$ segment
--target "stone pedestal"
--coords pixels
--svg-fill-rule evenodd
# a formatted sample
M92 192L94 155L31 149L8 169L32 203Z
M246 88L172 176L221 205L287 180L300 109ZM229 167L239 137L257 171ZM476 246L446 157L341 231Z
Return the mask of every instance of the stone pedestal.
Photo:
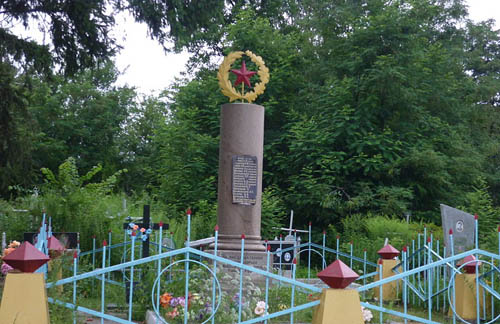
M382 295L384 301L392 301L397 299L398 295L398 281L394 281L383 285L383 297ZM375 280L384 279L396 275L392 270L399 262L399 261L391 259L382 259L382 270L383 268L382 279L378 273ZM377 298L379 297L380 287L375 287L374 289L375 297Z
M266 270L267 254L266 252L256 251L245 251L244 258L244 264L250 266L261 269L262 270ZM240 263L241 259L241 252L236 250L223 250L217 252L218 256L228 259L235 262ZM270 271L272 271L272 265L271 255L270 260ZM234 268L228 265L228 268ZM225 268L227 266L221 265Z
M455 280L455 309L457 314L462 318L469 321L473 321L477 320L476 295L476 274L468 274L465 273L461 274L457 274ZM480 308L480 313L482 317L483 311L483 288L479 286ZM487 305L488 312L486 313L490 314L490 305ZM450 307L449 316L453 315Z
M323 289L320 299L320 305L315 308L312 321L312 324L364 324L364 322L361 308L359 294L356 290L348 289L330 289Z
M43 273L8 273L6 279L0 307L0 324L29 324L33 323L42 324L50 324L47 301L47 297Z
M217 221L219 228L219 234L218 249L222 251L237 251L241 249L241 235L245 233L245 251L259 251L264 252L265 248L261 241L261 207L262 185L263 146L264 134L264 107L254 104L240 103L224 104L221 110L221 120L219 162L218 193L218 208ZM249 165L248 169L245 164Z

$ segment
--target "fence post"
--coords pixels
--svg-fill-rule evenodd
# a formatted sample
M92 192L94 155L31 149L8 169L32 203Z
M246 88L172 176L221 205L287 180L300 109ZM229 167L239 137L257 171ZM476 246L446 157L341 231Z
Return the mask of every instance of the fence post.
M215 305L216 285L216 277L213 278L212 291L212 313L214 313L215 309ZM218 236L218 232L219 228L217 224L215 227L214 249L214 256L217 256ZM214 258L213 264L213 268L214 276L216 276L217 272L217 263L215 259ZM214 324L215 316L216 315L212 316L211 323Z
M242 322L241 321L242 303L242 296L243 276L243 270L244 269L240 268L240 279L239 284L238 303L238 323ZM246 235L242 234L241 239L241 248L240 263L244 265L244 254L245 236Z
M107 274L103 273L101 279L102 280L101 285L101 313L104 314L105 312L105 291L106 275ZM105 239L103 242L103 247L102 264L102 268L105 269L106 267L106 251L107 243ZM104 324L104 319L105 318L101 317L101 324Z
M189 252L186 252L185 275L185 295L184 316L184 324L188 324L188 315L189 293L189 259L190 257ZM190 208L188 208L187 213L187 236L186 247L190 247L190 240L191 212ZM149 212L149 208L148 206L148 210Z
M308 279L310 279L310 275L311 257L311 227L312 223L310 222L309 221L308 234Z
M132 265L130 271L130 275L129 296L129 303L128 316L128 320L131 321L132 317L133 297L134 274L134 265ZM135 261L134 260L135 245L136 233L134 230L131 235L132 235L131 240L131 262Z

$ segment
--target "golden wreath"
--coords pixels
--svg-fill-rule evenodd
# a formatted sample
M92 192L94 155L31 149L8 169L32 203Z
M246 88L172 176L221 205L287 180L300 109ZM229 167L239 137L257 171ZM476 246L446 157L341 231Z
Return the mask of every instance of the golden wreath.
M269 80L269 70L266 66L261 56L257 56L247 49L246 53L241 51L233 52L226 56L219 68L217 76L219 81L219 85L223 94L229 98L230 102L239 99L246 100L250 102L254 101L258 95L264 93L265 87ZM246 93L239 92L233 87L229 78L229 71L232 65L235 61L243 56L245 53L258 67L258 74L261 80L254 86L254 90Z

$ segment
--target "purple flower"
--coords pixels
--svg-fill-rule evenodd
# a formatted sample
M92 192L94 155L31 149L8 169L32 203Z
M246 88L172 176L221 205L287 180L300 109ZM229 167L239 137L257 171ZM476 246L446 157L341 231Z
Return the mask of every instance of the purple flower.
M0 271L2 274L6 275L9 271L13 269L13 268L6 263L2 263L2 265Z

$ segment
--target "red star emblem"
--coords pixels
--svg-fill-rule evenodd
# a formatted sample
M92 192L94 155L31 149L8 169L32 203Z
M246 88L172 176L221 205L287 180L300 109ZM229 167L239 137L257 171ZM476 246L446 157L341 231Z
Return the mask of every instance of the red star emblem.
M252 71L247 71L245 61L242 61L242 65L240 70L236 70L234 69L230 71L235 74L237 77L237 79L234 84L236 86L242 82L248 86L249 87L251 87L250 78L251 77L257 73L258 72Z

